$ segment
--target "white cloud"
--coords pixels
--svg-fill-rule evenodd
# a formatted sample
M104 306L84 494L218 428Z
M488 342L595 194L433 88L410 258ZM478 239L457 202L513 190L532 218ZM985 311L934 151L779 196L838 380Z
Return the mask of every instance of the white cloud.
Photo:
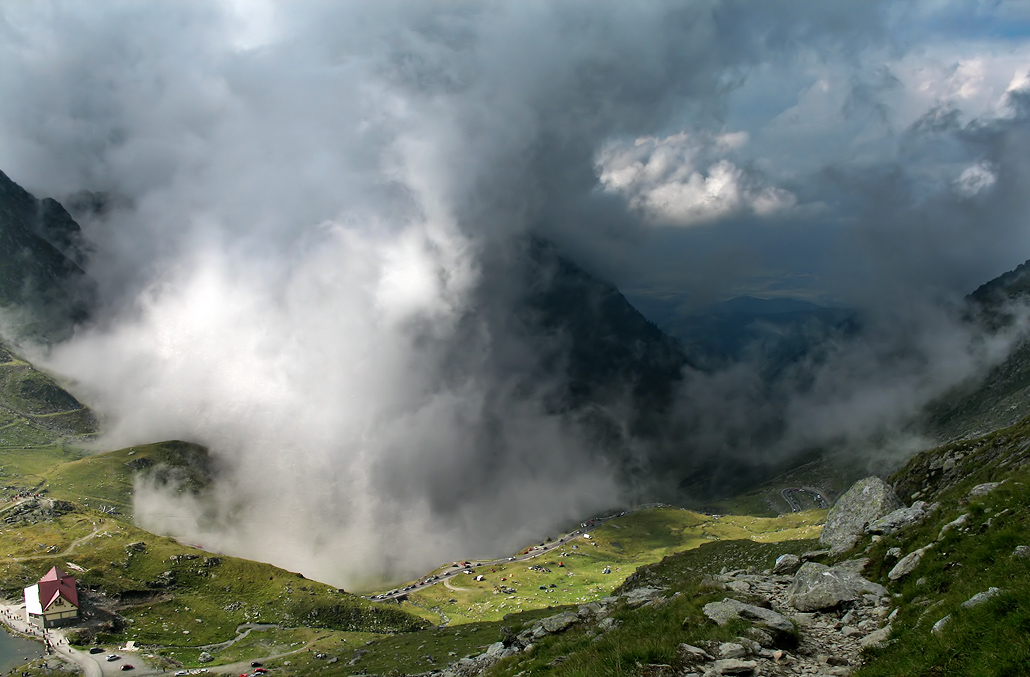
M747 212L763 217L772 215L794 206L797 201L796 196L784 189L771 186L761 186L758 178L747 173L731 161L720 156L744 148L749 138L747 132L735 132L706 137L682 132L668 137L641 137L631 144L611 142L598 153L596 162L599 181L606 191L619 194L626 198L631 208L640 212L653 224L669 226L691 226L709 223L735 213Z

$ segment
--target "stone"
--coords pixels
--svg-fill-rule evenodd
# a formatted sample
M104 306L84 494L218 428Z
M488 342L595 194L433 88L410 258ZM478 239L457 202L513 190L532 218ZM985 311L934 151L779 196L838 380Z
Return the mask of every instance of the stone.
M725 642L720 644L717 651L719 656L724 659L741 658L747 655L747 651L742 644L729 642Z
M715 661L713 668L716 674L721 675L753 675L758 664L754 661L750 661L737 659L724 659Z
M829 511L825 525L820 536L820 543L830 547L831 553L845 551L853 547L863 532L867 524L904 506L887 483L876 476L857 481L834 505Z
M895 546L888 549L885 554L885 561L893 559L894 560L901 558L902 551L900 547Z
M583 619L588 619L593 616L603 614L602 607L595 603L589 603L591 604L580 605L577 609L576 613L578 618Z
M798 572L786 592L787 603L799 611L808 612L837 607L844 602L857 601L867 594L879 597L887 595L885 588L864 578L856 572L807 561Z
M850 637L857 636L865 634L863 631L856 627L852 626L846 626L841 629L841 634L846 637Z
M931 629L931 632L936 635L940 635L943 631L946 626L950 621L950 614L935 622Z
M663 595L664 589L643 587L630 590L621 594L620 597L625 600L627 605L631 608L638 607L650 602Z
M862 558L850 559L833 565L835 569L849 571L859 574L863 571L870 561L866 556Z
M197 660L201 663L208 663L214 660L213 656L209 653L205 651L200 653Z
M866 527L865 531L870 534L889 535L916 524L923 520L937 508L938 504L929 505L922 501L915 501L911 507L897 509L882 517L871 521Z
M698 590L700 593L717 591L725 591L727 588L724 582L711 578L706 577L702 579L701 583L699 585Z
M999 482L990 482L981 484L974 487L969 491L965 498L968 500L984 496L990 493L1003 483Z
M1030 557L1030 547L1021 545L1016 547L1013 552L1013 556L1019 558L1025 558Z
M893 581L902 578L912 572L918 565L925 553L934 546L930 544L910 553L901 559L892 569L888 574L888 578Z
M744 637L737 637L737 643L744 647L748 655L759 655L763 648L757 641Z
M762 648L771 649L776 646L775 638L768 632L758 627L750 627L745 632L746 638L752 640Z
M789 554L783 554L778 557L775 562L772 573L778 575L793 575L801 567L801 559L797 555Z
M714 660L714 658L704 650L698 647L685 643L680 643L677 648L680 654L689 661L700 662Z
M960 605L964 608L972 608L979 606L1000 594L1001 590L996 587L990 587L988 590L978 593L965 602Z
M574 613L570 612L563 613L545 618L538 622L547 633L554 634L562 632L572 625L578 620L578 616Z
M786 617L772 610L743 603L737 600L727 598L720 602L713 602L705 605L703 609L705 616L721 625L725 625L731 621L739 618L750 621L762 628L783 635L794 635L794 626Z
M891 631L891 625L887 625L882 628L868 634L859 641L859 645L863 648L882 646L889 638Z
M727 588L733 591L740 592L747 592L751 590L751 586L748 582L740 580L734 580L726 584Z
M609 631L613 629L619 625L619 621L615 619L610 617L605 617L598 625L598 629L603 632Z
M965 527L968 522L968 514L963 514L954 520L944 525L941 529L936 540L940 541L945 535L945 534L954 529L959 529Z

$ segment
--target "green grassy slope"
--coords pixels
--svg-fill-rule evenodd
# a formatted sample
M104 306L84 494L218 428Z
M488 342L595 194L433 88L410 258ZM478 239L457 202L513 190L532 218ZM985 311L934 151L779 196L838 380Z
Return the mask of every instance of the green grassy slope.
M817 537L826 511L813 511L770 518L730 515L712 516L670 507L642 509L611 520L589 532L590 539L582 538L534 559L476 568L473 575L461 575L411 594L402 607L437 624L495 621L510 613L560 605L581 604L609 594L640 566L653 563L672 553L695 548L712 541L746 539L758 542L776 542ZM447 569L449 565L430 573L435 575ZM474 580L481 575L485 580Z
M126 521L69 503L61 504L54 514L30 523L6 523L0 533L0 589L12 599L53 565L77 575L80 585L97 593L94 604L117 612L121 618L101 630L101 639L162 645L195 659L200 649L190 652L190 648L232 639L239 623L265 623L371 632L410 631L424 626L423 622L397 609L375 604L271 565L225 556L215 556L138 529ZM1 520L17 513L25 504L8 503L0 514Z

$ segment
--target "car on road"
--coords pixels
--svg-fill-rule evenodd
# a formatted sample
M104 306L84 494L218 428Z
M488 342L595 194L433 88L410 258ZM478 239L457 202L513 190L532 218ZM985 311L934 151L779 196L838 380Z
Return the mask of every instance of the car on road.
M262 674L266 674L267 670L266 669L262 667L258 667L254 672L255 675Z
M110 654L105 657L108 662L112 662L120 659L120 656L119 656L115 654Z
M184 677L190 674L188 670L180 670L174 673L174 677Z
M250 665L251 665L251 667L259 668L263 666L262 662L258 661L252 661Z
M104 648L99 646L94 646L89 649L89 653L92 654L99 654L104 652Z
M120 670L125 671L133 670L134 669L134 665L130 664L125 664L121 665Z

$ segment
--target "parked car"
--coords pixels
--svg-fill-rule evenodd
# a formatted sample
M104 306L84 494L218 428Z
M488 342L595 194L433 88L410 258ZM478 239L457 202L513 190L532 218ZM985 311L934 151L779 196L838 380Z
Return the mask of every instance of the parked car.
M125 664L121 665L120 670L125 671L133 670L134 669L134 665L130 664Z
M108 654L106 658L107 662L112 662L120 659L120 656L119 656L115 654Z
M100 646L94 646L89 649L89 653L92 654L99 654L104 652L104 648Z
M262 663L258 661L252 661L251 663L251 667L256 667L254 668L262 667Z

